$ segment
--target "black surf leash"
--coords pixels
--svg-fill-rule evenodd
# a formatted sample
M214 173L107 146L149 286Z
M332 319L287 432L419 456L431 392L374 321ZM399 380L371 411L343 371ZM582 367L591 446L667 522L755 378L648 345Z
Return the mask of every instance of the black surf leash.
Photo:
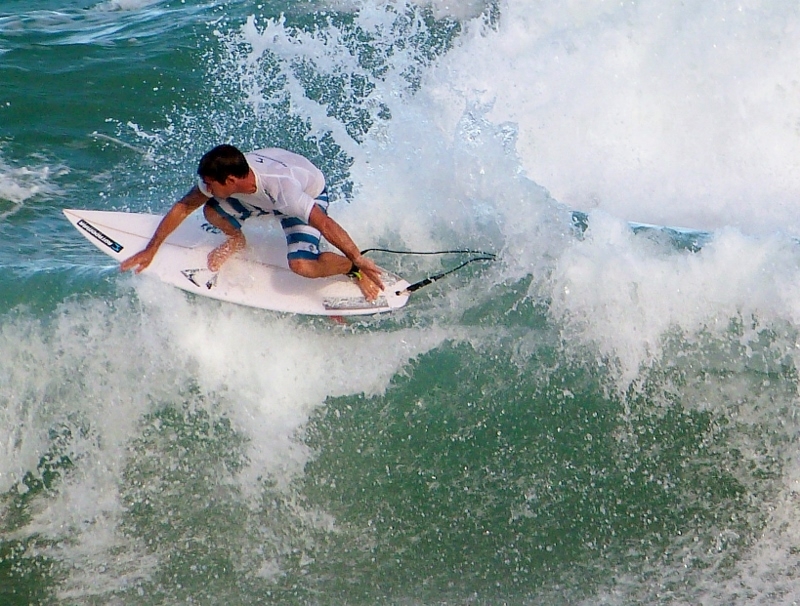
M362 255L372 252L380 252L399 255L434 255L457 254L463 254L478 255L461 263L457 266L453 268L443 272L429 276L408 286L402 291L397 292L398 295L403 292L412 293L421 288L439 280L461 269L472 262L481 261L495 261L497 256L493 253L468 249L436 251L403 251L381 248L369 248L364 250L360 251Z

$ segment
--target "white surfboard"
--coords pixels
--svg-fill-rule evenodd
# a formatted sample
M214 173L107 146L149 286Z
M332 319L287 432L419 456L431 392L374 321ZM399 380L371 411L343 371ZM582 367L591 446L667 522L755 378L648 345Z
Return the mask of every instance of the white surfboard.
M194 212L163 243L150 266L142 273L156 276L164 282L202 296L252 307L298 314L344 316L373 314L387 312L403 307L408 299L408 282L389 272L383 272L384 290L374 303L367 301L354 281L346 276L312 279L299 276L290 270L286 258L286 246L282 230L261 224L254 228L247 224L244 229L248 244L246 249L230 258L217 273L207 270L207 254L224 241L225 236L205 221L200 212ZM120 262L144 248L162 219L160 215L134 213L67 209L63 212L77 230L102 251Z

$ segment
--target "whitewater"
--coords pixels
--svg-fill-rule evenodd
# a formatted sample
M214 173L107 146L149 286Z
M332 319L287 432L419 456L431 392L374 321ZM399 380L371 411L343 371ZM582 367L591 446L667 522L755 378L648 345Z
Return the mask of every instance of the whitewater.
M4 604L793 604L799 599L800 477L798 398L800 351L800 84L800 7L788 2L537 1L257 2L210 0L13 0L0 8L0 349L0 601ZM306 154L326 172L333 214L360 246L418 250L469 248L497 253L493 264L475 264L415 294L401 312L342 325L319 319L264 312L193 297L144 276L123 275L63 220L63 207L162 213L191 186L199 155L221 141L247 149L277 145ZM377 261L414 279L451 267L455 259L375 256ZM711 234L699 249L684 247L665 231L633 232L629 221L697 229ZM588 213L587 229L576 228L574 210Z

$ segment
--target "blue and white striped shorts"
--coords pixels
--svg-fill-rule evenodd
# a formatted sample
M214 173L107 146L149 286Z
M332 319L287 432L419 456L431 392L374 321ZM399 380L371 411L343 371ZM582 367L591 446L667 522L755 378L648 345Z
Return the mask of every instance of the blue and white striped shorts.
M287 256L288 260L301 259L316 260L320 254L320 232L301 219L294 217L288 217L277 211L270 212L249 210L234 198L230 198L222 202L213 198L206 203L236 228L241 229L242 223L249 218L269 214L273 214L281 218L281 225L284 231L288 249ZM315 199L316 205L327 215L329 200L327 189L324 189L320 195Z

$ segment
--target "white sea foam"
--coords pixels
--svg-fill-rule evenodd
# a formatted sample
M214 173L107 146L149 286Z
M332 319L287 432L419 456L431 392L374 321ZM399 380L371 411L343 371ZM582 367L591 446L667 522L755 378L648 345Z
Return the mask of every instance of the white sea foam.
M291 316L279 316L233 306L220 306L187 299L182 293L156 282L142 281L137 284L138 293L164 325L166 337L196 371L201 386L209 393L225 393L237 404L230 409L239 429L252 438L252 450L248 453L253 477L271 475L282 482L301 471L309 455L296 441L296 433L305 423L310 412L323 404L326 398L360 393L373 394L382 393L390 380L408 361L454 335L443 330L407 330L358 334L342 329L327 330Z
M441 96L453 100L456 121L465 102L474 97L493 103L492 119L517 123L520 131L519 152L528 175L565 204L585 210L597 207L625 219L710 228L734 225L752 232L789 231L800 234L800 222L793 208L800 192L800 111L795 101L799 87L794 68L800 58L800 8L768 1L695 3L666 6L657 0L633 3L583 2L540 2L518 0L503 3L498 30L472 25L470 34L441 63L428 84Z
M486 239L503 253L503 278L515 280L532 273L538 294L553 299L552 313L580 343L592 342L619 363L623 385L660 358L660 342L671 329L692 334L716 325L723 331L730 317L756 315L763 321L797 321L798 248L790 236L800 233L800 225L790 204L800 193L800 137L792 126L800 116L788 93L796 84L792 60L800 48L791 33L800 21L800 9L759 4L669 7L653 2L624 5L519 1L504 3L499 27L488 27L482 19L471 22L453 49L424 74L422 88L411 95L394 72L377 84L373 94L391 106L392 121L375 129L364 143L347 149L356 158L352 173L359 190L355 203L338 211L361 242L376 236L419 247L474 243ZM714 241L698 254L676 254L668 247L631 234L624 222L634 220L719 228ZM570 237L559 206L598 207L585 241Z
M37 198L47 198L57 195L62 191L58 184L58 178L68 173L68 169L62 166L53 166L40 159L36 159L36 163L24 166L16 166L7 164L0 155L0 221L17 212L24 207L27 201Z
M266 480L280 489L296 478L311 455L298 437L311 412L325 403L326 398L361 393L382 393L391 379L408 361L454 335L444 330L355 332L332 324L326 328L294 318L194 298L159 282L141 278L135 280L139 304L126 296L114 302L66 303L47 326L24 314L3 323L0 338L9 353L0 362L5 381L0 386L2 426L0 437L0 490L27 490L21 479L28 473L38 476L43 461L67 455L72 465L52 492L37 497L28 508L32 519L12 533L16 537L38 536L49 541L42 553L69 564L71 573L60 589L62 599L104 594L146 579L158 562L159 551L123 534L122 523L133 487L123 479L134 452L132 437L142 435L145 417L166 405L180 407L182 401L217 418L228 418L247 446L240 455L247 465L234 475L220 475L215 481L232 487L255 507ZM122 550L131 557L111 557L112 550ZM99 572L109 572L100 583L93 579Z

